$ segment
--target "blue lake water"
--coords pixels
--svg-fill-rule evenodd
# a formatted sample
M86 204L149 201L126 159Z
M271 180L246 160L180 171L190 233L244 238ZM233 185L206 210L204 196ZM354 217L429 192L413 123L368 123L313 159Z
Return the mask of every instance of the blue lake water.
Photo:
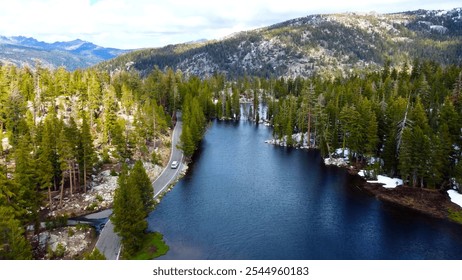
M462 227L387 205L362 192L352 184L346 171L333 167L325 167L319 152L283 148L265 144L265 140L272 138L270 128L242 120L237 123L214 121L208 131L187 173L149 216L149 230L162 232L170 250L162 259L462 259Z

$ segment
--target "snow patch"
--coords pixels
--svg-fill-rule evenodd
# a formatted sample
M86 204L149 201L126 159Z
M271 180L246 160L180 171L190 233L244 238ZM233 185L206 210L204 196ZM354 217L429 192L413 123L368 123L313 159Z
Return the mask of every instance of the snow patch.
M307 139L308 134L304 132L303 136L302 133L297 133L292 135L292 138L293 146L297 148L308 149L308 144ZM286 147L287 145L287 136L283 136L282 139L276 139L266 140L265 143L269 144L282 146ZM271 125L267 122L263 121L264 122L260 122L265 124L265 126L269 126Z
M343 167L348 166L348 162L343 158L325 158L324 161L325 165L334 165L339 167Z
M445 27L440 25L432 25L431 24L430 29L433 31L437 32L441 34L446 34L444 33L448 32L448 28Z
M377 178L377 180L369 180L366 182L370 183L374 183L383 184L383 187L386 188L394 188L400 185L403 185L403 180L398 178L393 178L386 176L382 175L378 175ZM359 176L364 177L366 176L366 172L364 170L360 170L358 173Z
M459 193L455 190L448 190L448 195L449 195L452 202L462 207L462 194Z

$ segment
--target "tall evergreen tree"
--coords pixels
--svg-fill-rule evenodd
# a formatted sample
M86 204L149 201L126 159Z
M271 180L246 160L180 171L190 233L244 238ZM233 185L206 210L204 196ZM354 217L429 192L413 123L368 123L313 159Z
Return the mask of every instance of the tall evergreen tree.
M189 157L191 157L196 149L190 130L189 126L187 124L183 124L183 126L182 133L180 137L181 143L181 148L186 156Z
M96 160L96 156L95 151L93 145L93 141L88 120L85 112L82 117L82 123L80 135L79 140L79 150L78 148L79 156L79 161L81 176L83 179L84 193L87 189L87 178L92 169L93 165Z
M39 219L38 213L42 200L40 182L38 181L39 177L37 173L37 163L34 155L30 156L33 152L31 145L30 138L23 136L19 141L19 143L15 151L15 164L14 181L16 185L16 203L19 211L23 212L22 218L25 222L34 221L38 231Z
M32 253L30 245L24 236L24 231L21 226L19 221L15 217L15 213L11 208L0 205L0 260L25 260L32 259Z
M136 161L136 162L129 175L128 182L132 187L134 186L139 189L140 194L146 216L153 210L154 206L154 191L153 186L151 182L141 161Z
M115 192L113 207L113 216L110 218L114 225L114 230L121 238L123 249L123 255L125 258L129 258L139 249L143 239L145 230L147 229L146 214L139 188L134 185L131 185L128 173L128 167L124 164L118 179L118 187Z

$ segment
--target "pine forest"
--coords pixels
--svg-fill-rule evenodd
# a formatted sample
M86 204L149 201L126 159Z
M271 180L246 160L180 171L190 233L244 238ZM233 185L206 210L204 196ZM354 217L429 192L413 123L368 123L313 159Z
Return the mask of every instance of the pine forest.
M48 212L61 208L65 200L90 190L92 176L106 164L126 163L134 166L130 173L124 164L121 168L114 203L128 203L130 197L140 200L134 204L141 205L132 212L140 221L139 230L124 229L116 208L114 210L121 235L126 236L125 248L137 250L137 233L146 229L146 225L141 222L153 208L153 202L142 197L152 197L141 162L151 162L162 165L162 159L157 151L159 147L169 147L171 130L179 116L183 122L181 148L190 160L198 148L209 121L216 118L225 121L232 121L246 116L257 124L265 122L273 127L273 138L284 141L286 146L300 147L305 142L309 148L318 148L324 157L330 157L336 149L349 150L350 162L367 170L370 177L382 174L401 177L408 186L432 189L447 189L462 184L462 67L454 65L444 66L433 61L416 61L393 66L387 62L381 71L352 71L347 75L332 77L263 78L246 76L229 81L224 74L216 74L204 79L167 68L163 70L156 68L145 76L135 72L120 71L110 73L89 69L70 72L62 68L51 70L38 65L33 69L25 67L0 66L0 239L1 244L0 259L25 259L38 258L32 249L34 237L40 230L40 224L49 220ZM241 115L240 107L244 100L252 105L249 115ZM130 189L131 181L144 183L144 187L134 190ZM292 136L298 133L302 135L301 140Z

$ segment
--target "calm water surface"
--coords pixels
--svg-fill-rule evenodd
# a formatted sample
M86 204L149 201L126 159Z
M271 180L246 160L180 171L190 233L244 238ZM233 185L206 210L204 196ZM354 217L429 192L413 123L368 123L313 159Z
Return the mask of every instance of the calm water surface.
M164 259L462 259L462 227L390 207L363 193L348 182L348 176L345 171L331 167L325 167L318 152L283 148L265 144L264 141L271 138L271 129L244 121L237 123L215 121L209 129L188 173L162 201L149 217L149 230L162 232L170 250Z

